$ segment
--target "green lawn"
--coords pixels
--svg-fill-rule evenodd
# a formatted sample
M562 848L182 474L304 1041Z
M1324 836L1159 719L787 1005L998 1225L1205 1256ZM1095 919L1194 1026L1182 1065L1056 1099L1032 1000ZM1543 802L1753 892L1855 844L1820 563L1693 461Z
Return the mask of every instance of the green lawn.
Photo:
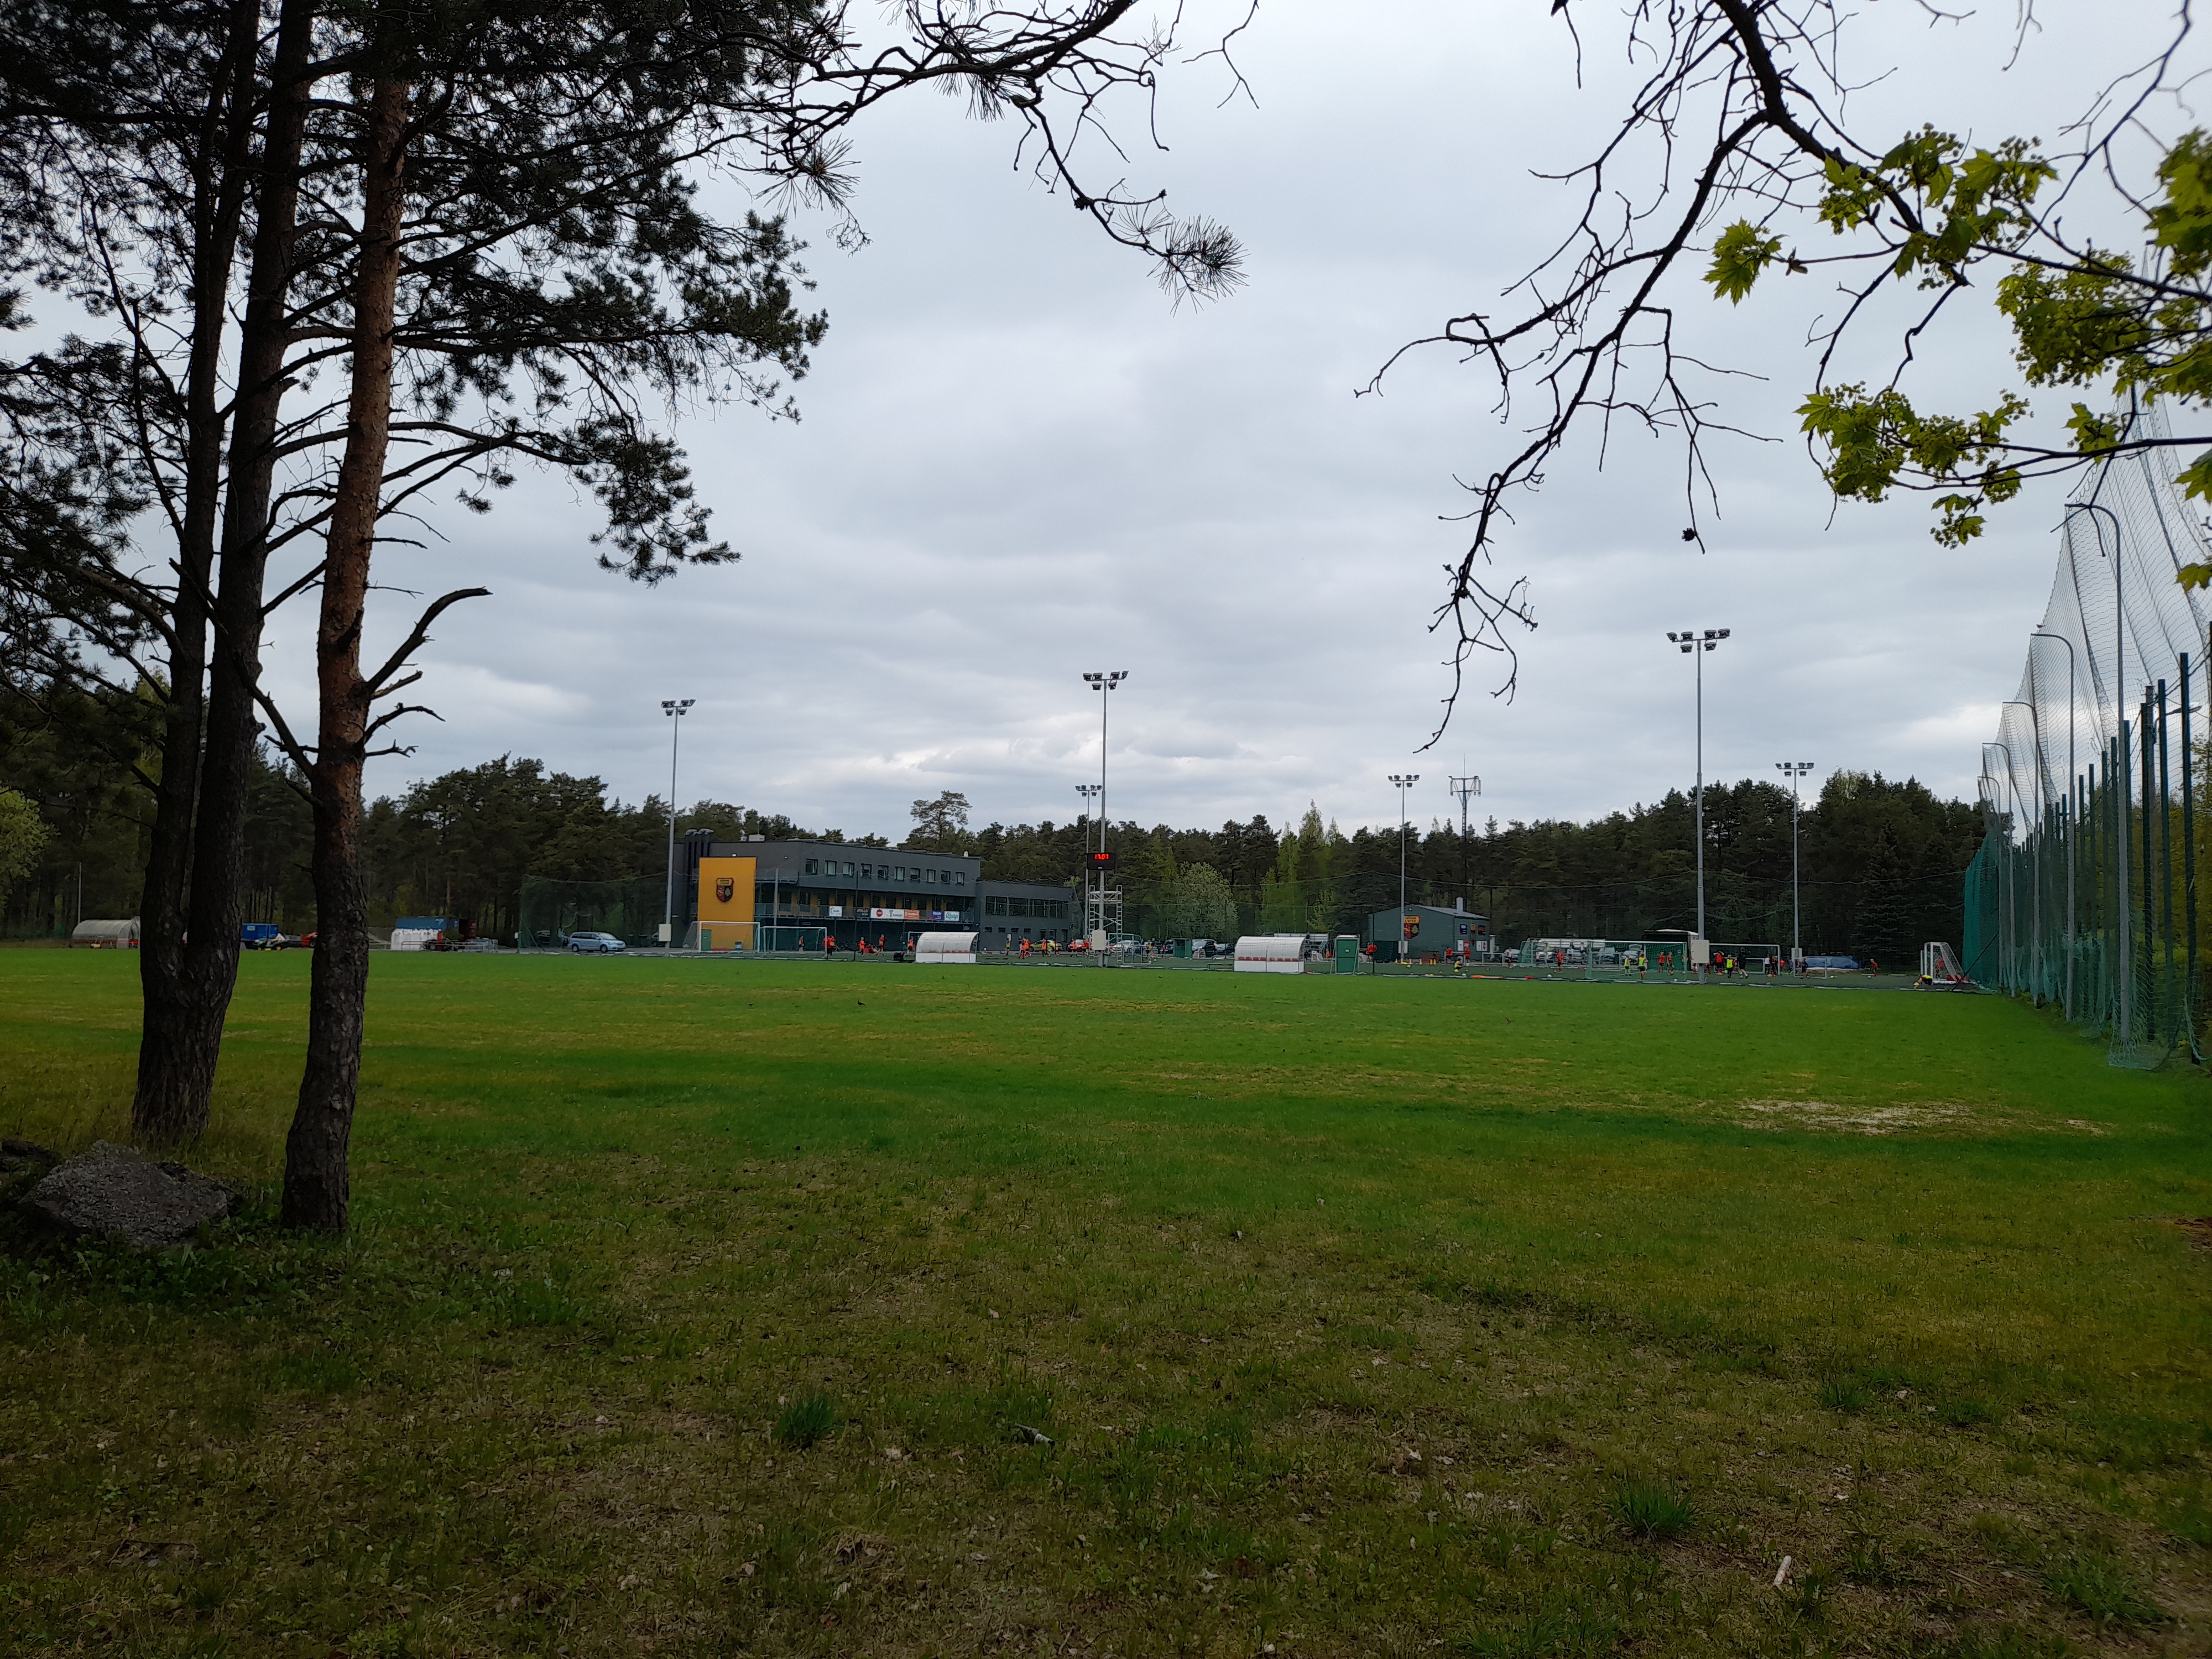
M19 1650L124 1654L1065 1654L1370 1655L2203 1653L2212 1638L2212 1255L2180 1221L2212 1215L2206 1082L2109 1070L2099 1048L2001 1000L1873 991L475 957L378 958L356 1164L357 1234L343 1246L285 1238L269 1219L301 1045L307 961L295 954L246 960L211 1133L192 1161L253 1191L250 1214L182 1257L0 1256L0 1626ZM126 955L0 951L0 1130L70 1151L125 1133L136 1041L136 963Z

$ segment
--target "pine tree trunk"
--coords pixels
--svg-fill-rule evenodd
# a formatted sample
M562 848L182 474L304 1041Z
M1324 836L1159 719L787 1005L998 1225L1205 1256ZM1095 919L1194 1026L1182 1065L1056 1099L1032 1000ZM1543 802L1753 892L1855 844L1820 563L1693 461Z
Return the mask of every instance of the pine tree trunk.
M358 1082L368 968L367 908L361 859L362 782L373 689L362 679L360 654L366 596L389 440L410 86L386 77L375 83L368 108L363 226L356 281L348 436L330 516L317 642L319 732L311 782L314 814L313 867L319 932L312 969L307 1054L287 1151L281 1218L287 1227L343 1231L349 1214L349 1148Z
M167 704L141 914L142 1044L132 1115L134 1135L146 1141L187 1139L204 1128L222 1021L219 1011L211 1033L186 960L204 737L210 595L220 501L224 419L220 398L223 336L251 138L256 8L251 0L235 0L224 73L216 82L193 186L193 344L186 371L185 460Z
M134 1136L153 1143L191 1139L207 1127L223 1026L237 971L246 792L259 728L254 708L274 434L283 392L289 270L296 234L299 164L311 87L304 74L313 39L311 0L287 0L280 21L261 157L251 157L258 4L241 0L221 184L196 232L203 253L195 264L195 336L188 390L187 498L171 670L171 700L142 909L143 1037L132 1115ZM249 174L256 185L256 229L239 347L240 386L232 420L229 477L222 488L222 416L217 405L232 258ZM210 596L218 494L223 519L220 592Z

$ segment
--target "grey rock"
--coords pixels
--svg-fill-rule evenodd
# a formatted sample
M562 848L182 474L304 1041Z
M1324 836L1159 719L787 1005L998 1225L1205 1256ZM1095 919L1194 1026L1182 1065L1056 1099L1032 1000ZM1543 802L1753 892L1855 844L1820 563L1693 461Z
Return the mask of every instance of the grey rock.
M231 1213L238 1199L228 1188L178 1164L149 1162L132 1149L98 1141L86 1153L58 1164L21 1201L21 1208L71 1236L111 1236L137 1249L164 1249L188 1243L203 1224Z

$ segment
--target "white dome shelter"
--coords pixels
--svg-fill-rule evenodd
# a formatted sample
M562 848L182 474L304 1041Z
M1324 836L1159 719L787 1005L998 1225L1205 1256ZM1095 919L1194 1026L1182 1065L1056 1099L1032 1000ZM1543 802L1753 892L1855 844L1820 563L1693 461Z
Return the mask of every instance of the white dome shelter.
M976 951L977 933L932 932L921 933L915 939L911 959L916 963L974 964L977 959Z
M1307 937L1304 933L1241 936L1236 943L1234 971L1298 974L1304 972L1304 957Z

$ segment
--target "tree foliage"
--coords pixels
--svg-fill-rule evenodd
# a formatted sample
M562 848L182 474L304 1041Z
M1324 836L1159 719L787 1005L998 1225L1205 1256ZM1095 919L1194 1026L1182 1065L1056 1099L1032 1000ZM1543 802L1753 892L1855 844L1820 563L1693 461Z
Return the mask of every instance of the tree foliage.
M3 891L30 872L51 836L33 803L14 790L0 788L0 891Z
M1551 256L1511 291L1529 301L1516 313L1465 312L1404 349L1444 344L1495 375L1507 419L1532 401L1535 414L1504 458L1472 484L1471 532L1437 617L1455 641L1449 718L1468 662L1484 653L1504 659L1501 695L1513 689L1516 633L1534 624L1525 582L1490 574L1512 506L1583 426L1607 438L1617 422L1682 443L1688 542L1699 542L1712 491L1705 445L1728 426L1717 374L1678 342L1679 303L1692 275L1731 306L1754 303L1774 273L1833 276L1842 303L1813 333L1814 361L1797 416L1822 476L1838 499L1877 501L1900 489L1933 495L1937 541L1954 547L1981 533L1989 507L2014 499L2024 483L2154 446L2184 450L2177 473L2191 493L2212 500L2212 431L2164 438L2130 416L2151 400L2195 410L2212 379L2212 143L2200 129L2160 133L2152 119L2192 78L2180 55L2191 26L2185 3L2160 47L2110 85L2088 90L2059 148L2015 135L1982 143L1934 124L1900 134L1869 134L1852 123L1842 53L1866 27L1832 0L1689 0L1621 13L1630 61L1647 67L1595 155L1564 176L1579 214ZM2017 382L1980 410L1947 410L1907 384L1917 348L1983 294L2010 326ZM2034 426L2032 392L2072 391L2063 428ZM2075 228L2105 217L2121 222L2136 246L2106 248ZM1879 380L1845 370L1870 345L1892 364ZM1552 9L1570 30L1589 15L1563 2ZM1926 6L1933 27L1956 21Z

